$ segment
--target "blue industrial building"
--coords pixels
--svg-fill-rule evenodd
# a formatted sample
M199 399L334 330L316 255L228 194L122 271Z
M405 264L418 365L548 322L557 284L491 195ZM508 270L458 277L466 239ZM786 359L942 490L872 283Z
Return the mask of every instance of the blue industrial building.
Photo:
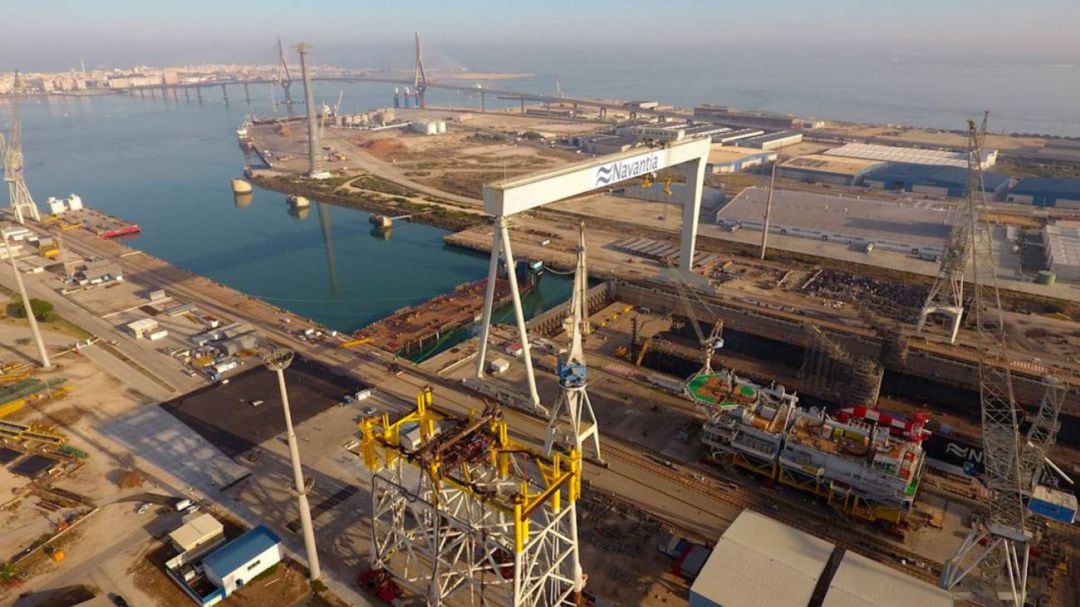
M938 196L945 196L961 198L967 196L968 169L959 167L898 163L890 163L885 166L871 171L863 176L863 185L889 190L901 190ZM983 172L983 191L995 199L1007 190L1011 180L1008 175L991 172Z
M1056 206L1072 208L1080 208L1080 179L1037 177L1025 177L1007 194L1006 201L1041 206L1052 207Z

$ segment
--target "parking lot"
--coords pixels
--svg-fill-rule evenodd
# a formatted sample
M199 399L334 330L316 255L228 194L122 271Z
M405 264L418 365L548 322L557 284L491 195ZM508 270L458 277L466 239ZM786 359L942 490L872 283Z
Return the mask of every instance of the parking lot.
M159 405L166 411L195 431L227 456L232 458L243 457L258 444L285 431L284 418L281 413L279 391L275 374L261 365L229 378L228 383L211 385ZM298 426L308 419L341 402L347 394L354 393L364 387L356 381L338 374L319 364L297 357L285 372L293 423Z

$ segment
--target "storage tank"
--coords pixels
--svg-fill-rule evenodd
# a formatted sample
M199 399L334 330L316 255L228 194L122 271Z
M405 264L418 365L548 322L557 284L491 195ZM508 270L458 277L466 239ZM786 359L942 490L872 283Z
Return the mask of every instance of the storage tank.
M1035 279L1036 284L1051 286L1055 284L1057 279L1056 273L1046 270L1038 272Z

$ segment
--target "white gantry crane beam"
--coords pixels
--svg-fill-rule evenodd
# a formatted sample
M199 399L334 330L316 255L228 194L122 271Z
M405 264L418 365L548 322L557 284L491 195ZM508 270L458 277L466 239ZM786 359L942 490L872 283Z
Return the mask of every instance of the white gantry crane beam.
M587 392L587 366L585 360L582 341L585 323L588 317L585 225L583 220L579 227L579 241L576 267L570 305L570 314L567 320L570 344L564 360L558 362L557 373L562 391L559 399L550 411L544 451L549 457L561 428L563 415L569 418L569 430L573 447L585 456L590 452L597 462L602 462L599 429L594 410Z
M684 170L687 187L680 189L675 201L683 204L680 266L688 276L693 262L704 175L711 142L708 138L690 138L643 150L636 149L574 164L554 170L484 185L484 210L493 217L493 239L481 326L481 335L476 364L476 376L481 379L484 375L500 253L505 262L526 373L531 404L538 410L543 410L537 389L526 327L509 234L508 217L574 196L606 188L634 179L641 179L667 168L679 167Z
M977 219L983 203L982 176L979 161L986 120L982 129L976 129L974 121L969 121L967 219L969 223L973 290L972 312L974 316L979 367L981 411L986 486L988 491L986 520L972 531L955 555L946 564L941 581L944 588L953 588L977 569L981 569L996 596L1017 607L1025 605L1027 581L1030 533L1027 529L1022 478L1021 446L1017 420L1017 410L1007 358L1004 327L996 278L994 247L990 227Z

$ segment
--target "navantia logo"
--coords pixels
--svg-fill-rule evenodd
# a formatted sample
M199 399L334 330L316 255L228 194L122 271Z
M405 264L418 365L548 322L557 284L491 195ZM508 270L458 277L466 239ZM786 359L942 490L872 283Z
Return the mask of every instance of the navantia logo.
M966 447L951 442L946 445L946 453L950 455L955 456L967 461L982 463L983 457L983 452L980 450L973 447Z
M597 168L595 174L594 187L601 187L613 183L636 177L658 170L660 166L660 153L654 152L649 154L607 164Z

